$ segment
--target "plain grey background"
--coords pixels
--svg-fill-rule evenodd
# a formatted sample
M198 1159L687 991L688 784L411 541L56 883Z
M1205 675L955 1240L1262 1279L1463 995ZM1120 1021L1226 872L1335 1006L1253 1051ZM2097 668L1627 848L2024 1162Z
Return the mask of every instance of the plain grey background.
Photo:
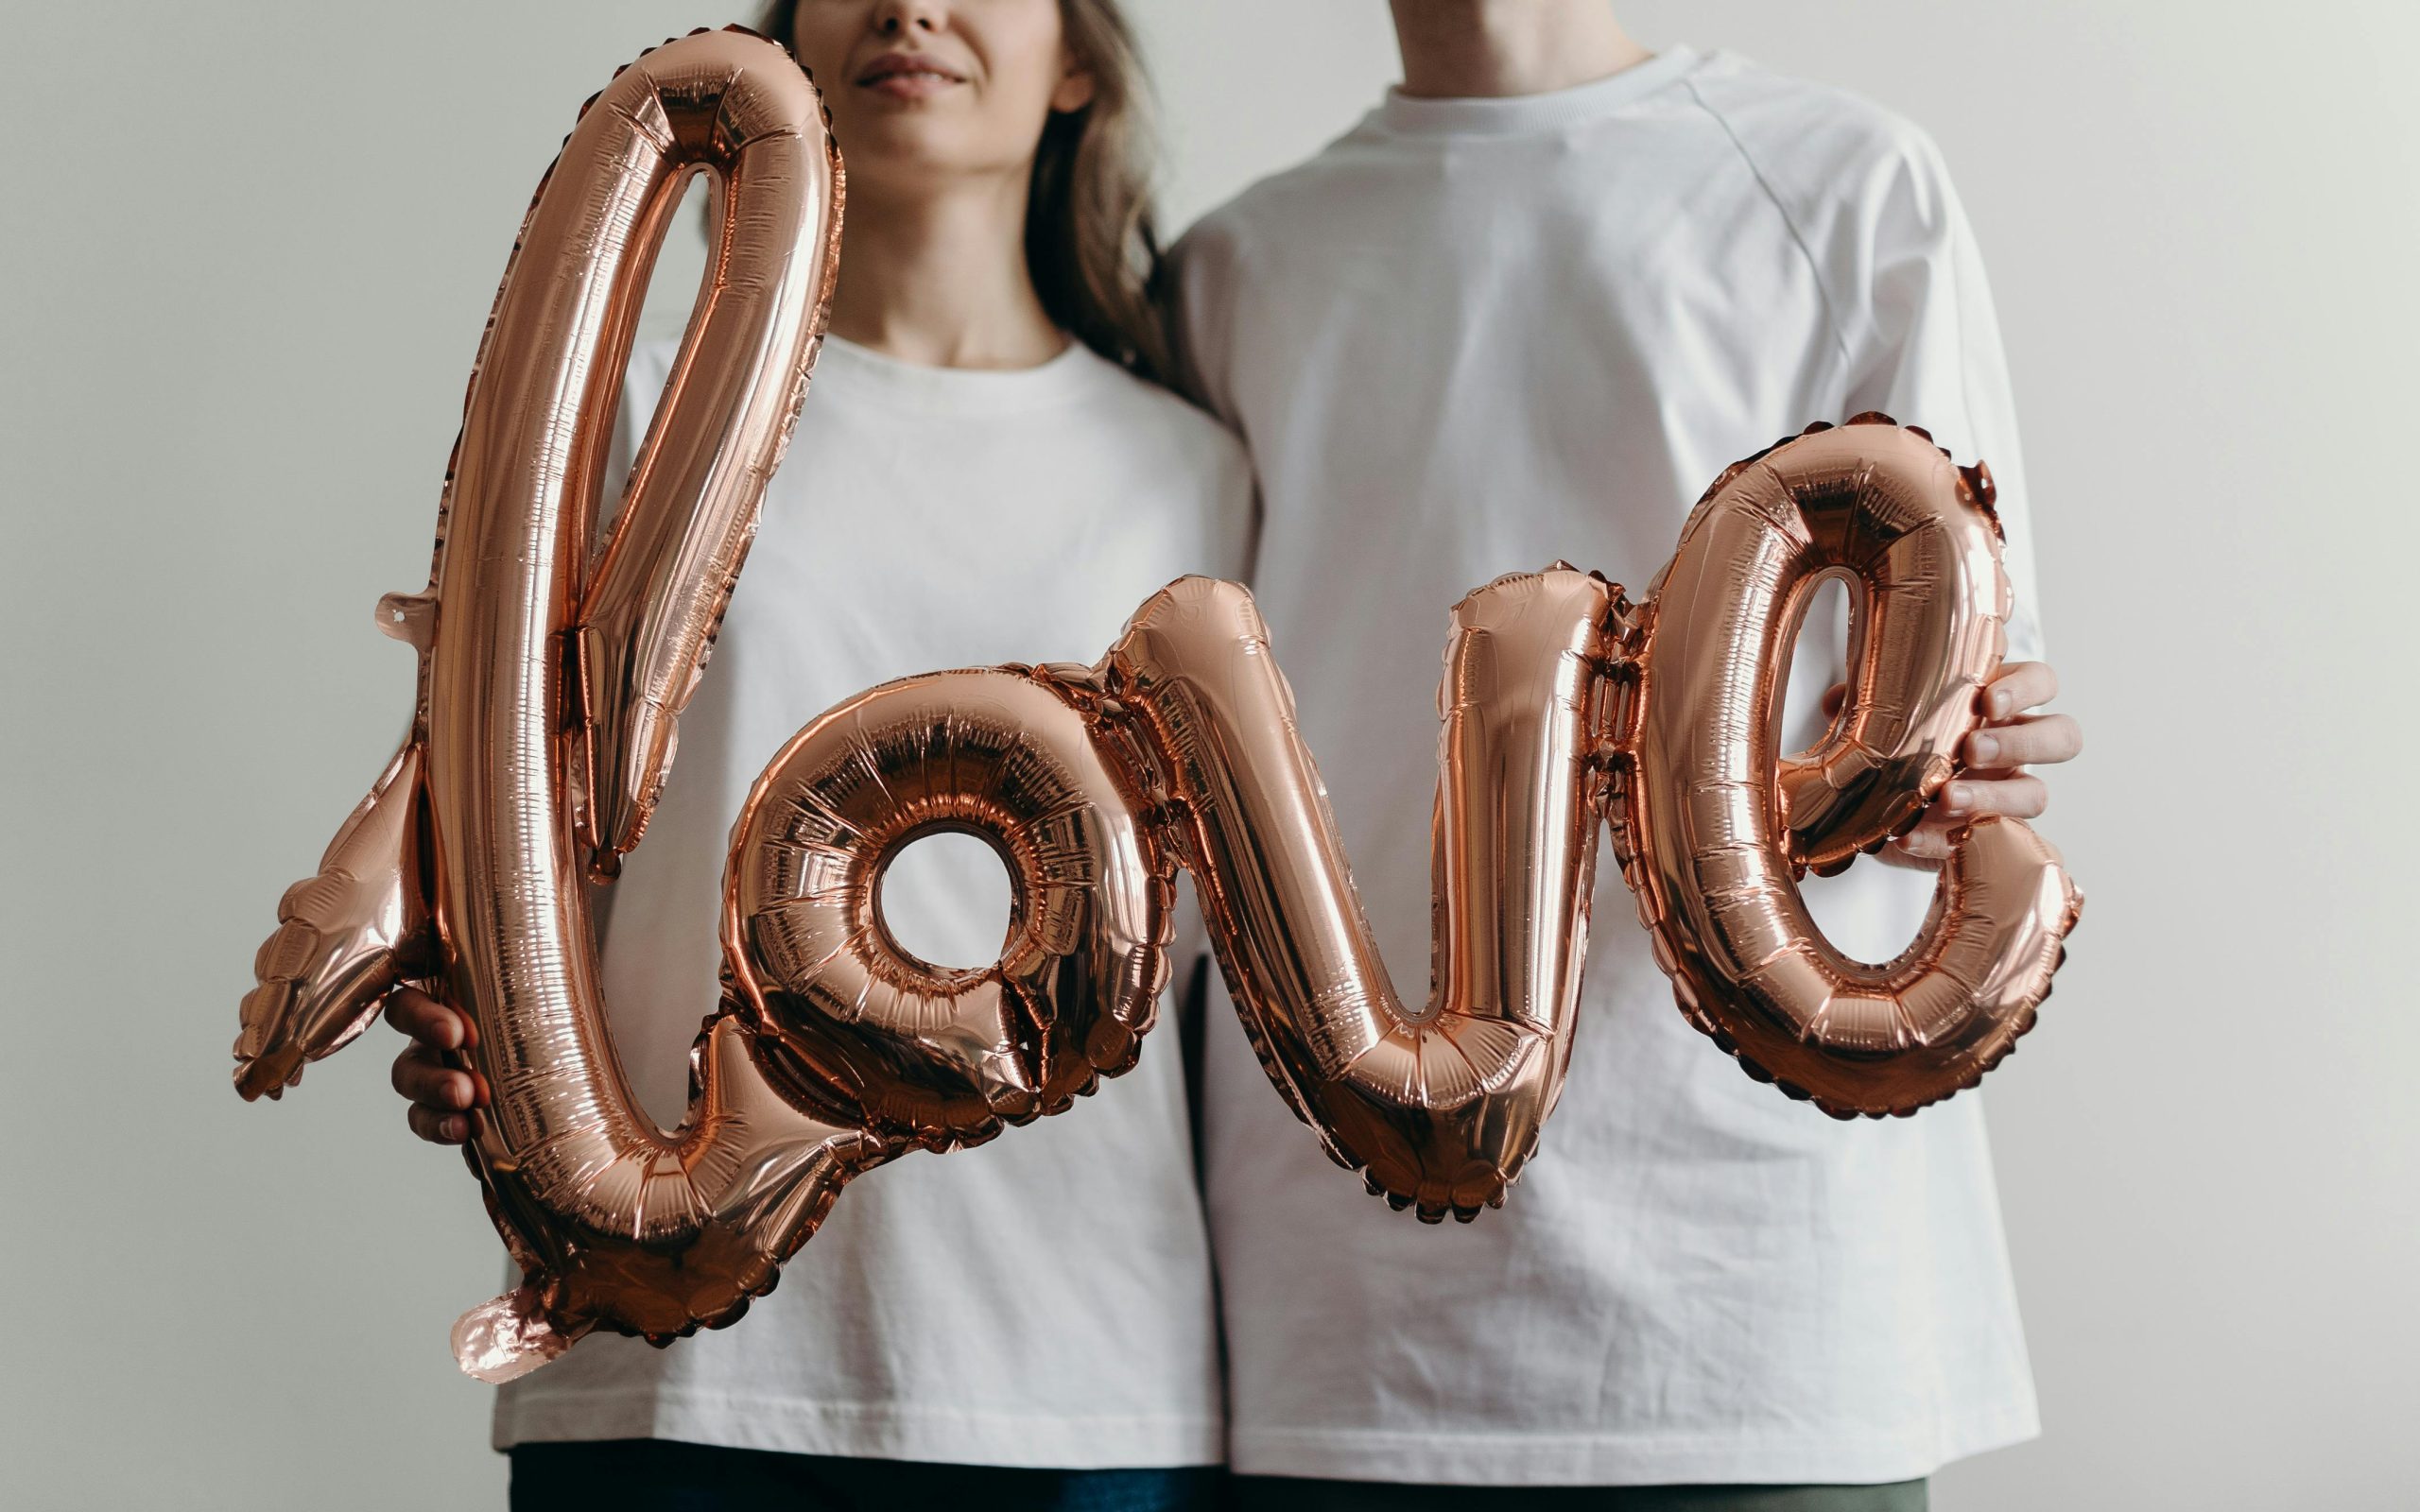
M435 500L472 353L520 213L582 99L644 45L728 14L666 0L64 6L9 3L0 236L0 768L9 1152L0 1160L0 1503L28 1507L498 1506L505 1472L485 1448L488 1392L454 1374L445 1328L499 1281L499 1248L460 1163L405 1136L383 1028L277 1106L241 1106L226 1082L235 1005L276 903L380 767L407 712L412 659L371 631L372 599L424 582ZM2420 95L2408 83L2420 24L2408 6L1643 0L1619 9L1643 41L1720 46L1871 95L1927 124L1944 145L1991 263L2026 428L2049 643L2090 741L2046 820L2092 901L2042 1029L1988 1088L2005 1205L2048 1424L2041 1441L1948 1469L1935 1494L1945 1512L2080 1507L2382 1508L2420 1500L2412 1278L2420 1273L2409 624L2418 498L2404 449L2420 411ZM1170 225L1322 144L1372 103L1395 69L1379 0L1134 0L1166 99Z

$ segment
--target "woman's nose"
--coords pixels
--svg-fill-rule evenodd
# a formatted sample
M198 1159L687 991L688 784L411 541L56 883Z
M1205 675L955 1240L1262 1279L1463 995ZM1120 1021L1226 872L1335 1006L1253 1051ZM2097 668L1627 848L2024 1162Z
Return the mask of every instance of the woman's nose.
M874 22L877 29L885 36L895 36L914 32L936 32L942 28L946 8L935 0L881 0L876 9Z

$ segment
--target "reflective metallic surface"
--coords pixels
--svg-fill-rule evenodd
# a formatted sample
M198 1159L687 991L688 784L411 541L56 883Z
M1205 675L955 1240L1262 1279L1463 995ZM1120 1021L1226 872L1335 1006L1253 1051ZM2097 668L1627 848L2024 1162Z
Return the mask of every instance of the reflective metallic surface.
M481 1031L470 1057L493 1097L472 1145L503 1222L542 1263L550 1314L566 1331L596 1317L659 1338L726 1317L798 1241L764 1220L830 1202L830 1188L877 1153L838 1107L794 1097L727 1025L707 1032L690 1119L668 1139L636 1107L607 1038L578 834L616 849L641 827L670 746L670 718L685 696L751 535L763 483L782 457L829 296L838 213L836 163L814 88L779 49L755 38L699 34L642 57L588 107L532 209L490 325L449 490L434 585L439 625L426 661L428 770L439 919L449 934L439 995L472 1011ZM596 487L648 263L692 166L717 181L717 256L601 560L591 570ZM576 678L564 678L564 645L577 646Z
M693 685L752 530L762 486L783 456L828 309L838 243L841 172L814 87L779 47L742 32L697 33L645 55L591 101L531 206L483 339L442 506L430 590L382 603L382 623L423 651L421 701L409 747L332 850L322 876L289 893L237 1046L239 1090L255 1096L351 1039L398 976L423 976L478 1025L467 1061L492 1090L471 1150L506 1244L531 1273L526 1289L466 1317L458 1340L465 1367L496 1379L546 1358L597 1322L660 1339L735 1317L811 1229L847 1177L894 1153L835 1097L726 1015L700 1035L690 1116L678 1135L663 1134L635 1107L606 1035L583 878L637 841L672 751L672 722ZM649 266L689 173L713 180L717 249L683 349L601 556L593 549L605 446Z
M1819 428L1729 470L1697 507L1649 603L1614 817L1629 880L1685 1014L1757 1075L1838 1115L1908 1113L1976 1083L2032 1023L2082 904L2053 849L2021 822L1994 816L1974 822L1957 840L1924 933L1897 960L1880 966L1848 960L1827 945L1798 893L1800 867L1836 868L1910 827L1956 768L1956 751L1978 717L1976 694L2000 662L2008 600L1985 472L1962 474L1921 433L1864 415L1840 429ZM1798 762L1779 762L1776 732L1790 645L1815 583L1842 571L1853 576L1849 696L1825 737Z
M258 984L241 1004L242 1032L235 1044L237 1090L248 1099L281 1096L284 1088L300 1080L304 1060L333 1053L357 1037L375 1016L388 990L432 961L434 949L421 854L423 833L422 747L407 744L330 843L316 875L290 887L278 905L279 927L258 950L254 967Z
M288 891L244 1005L235 1082L257 1098L355 1037L396 981L420 980L475 1022L465 1063L491 1090L469 1154L525 1282L456 1326L457 1358L482 1380L526 1373L600 1326L665 1341L738 1318L856 1175L916 1148L948 1149L1058 1110L1134 1061L1164 982L1174 869L1191 870L1234 997L1271 1079L1336 1159L1428 1222L1502 1203L1560 1095L1575 1027L1599 825L1605 820L1685 1012L1754 1074L1837 1114L1908 1112L1976 1082L2031 1023L2081 905L2051 848L2015 820L1980 819L1958 837L1927 930L1899 960L1876 967L1841 957L1807 916L1797 883L1902 833L1954 771L2009 610L1987 482L1879 416L1809 433L1730 470L1702 502L1647 605L1568 565L1497 579L1455 606L1440 698L1432 989L1417 1009L1398 998L1364 919L1321 780L1251 595L1236 584L1185 577L1146 601L1100 664L937 673L877 687L821 715L778 752L739 815L724 883L725 1003L696 1041L688 1117L668 1135L631 1097L606 1028L587 893L640 838L673 750L674 720L695 683L803 396L835 278L841 180L813 87L771 43L734 31L697 34L645 56L591 104L531 209L483 344L442 510L431 589L381 603L381 625L423 655L413 735L307 880ZM605 439L652 251L690 171L714 177L718 243L712 274L607 542L594 550ZM878 904L882 871L908 842L941 828L980 834L1007 863L1016 902L996 963L946 971L900 949ZM1847 701L1816 748L1785 760L1775 735L1790 647L1815 585L1847 576L1855 610Z
M740 995L770 1036L838 1088L883 1138L937 1149L978 1142L1068 1105L1134 1062L1166 979L1173 868L1073 700L1045 677L985 669L912 678L865 693L818 718L785 747L757 783L735 829L726 889L726 948ZM999 960L985 969L953 972L920 960L898 946L881 919L876 897L883 866L919 836L947 828L979 835L998 852L1011 879L1012 915Z
M1144 605L1105 663L1114 696L1132 707L1153 775L1164 786L1233 995L1270 1076L1340 1164L1366 1169L1371 1187L1432 1222L1497 1203L1531 1151L1564 1080L1582 963L1597 835L1590 731L1616 607L1616 591L1594 576L1559 568L1499 579L1456 606L1440 705L1444 722L1433 836L1438 928L1430 1001L1414 1011L1402 1005L1374 949L1316 766L1296 728L1293 700L1249 595L1235 584L1186 578Z

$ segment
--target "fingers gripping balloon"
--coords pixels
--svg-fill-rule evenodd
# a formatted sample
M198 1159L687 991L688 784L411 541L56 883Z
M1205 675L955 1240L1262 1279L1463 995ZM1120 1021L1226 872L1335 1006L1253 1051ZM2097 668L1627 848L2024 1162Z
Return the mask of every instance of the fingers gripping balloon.
M2000 650L2008 598L1985 473L1960 473L1923 436L1874 416L1796 438L1730 470L1701 504L1647 603L1565 565L1497 580L1456 606L1446 658L1433 847L1437 924L1430 1001L1415 1011L1397 999L1361 914L1325 794L1252 598L1237 585L1187 577L1149 599L1100 664L937 673L874 688L818 718L777 754L738 816L724 884L725 1004L699 1039L689 1119L667 1136L637 1111L606 1035L585 887L640 840L693 685L802 395L833 276L840 181L810 86L769 43L703 33L648 55L591 106L531 211L475 377L429 594L382 604L384 620L423 652L414 733L309 880L288 891L244 1007L237 1086L269 1095L358 1034L394 981L425 977L477 1025L467 1057L493 1093L470 1153L527 1283L457 1325L464 1368L500 1380L542 1363L596 1326L666 1340L737 1318L856 1175L914 1148L949 1149L1053 1111L1132 1063L1163 984L1174 871L1191 871L1233 993L1270 1077L1336 1159L1430 1222L1498 1203L1536 1144L1568 1066L1599 826L1605 821L1685 1014L1752 1071L1839 1115L1905 1113L1974 1083L2033 1021L2079 904L2053 851L2015 820L1980 819L1957 842L1923 937L1883 967L1842 958L1808 919L1796 885L1904 832L1947 779ZM604 432L652 247L691 169L716 176L720 240L711 283L604 551L590 550ZM1014 902L1008 944L991 968L949 972L898 948L877 905L881 871L909 841L941 828L982 835L1009 864ZM1790 644L1814 586L1835 575L1856 585L1848 698L1814 749L1784 759L1773 733Z

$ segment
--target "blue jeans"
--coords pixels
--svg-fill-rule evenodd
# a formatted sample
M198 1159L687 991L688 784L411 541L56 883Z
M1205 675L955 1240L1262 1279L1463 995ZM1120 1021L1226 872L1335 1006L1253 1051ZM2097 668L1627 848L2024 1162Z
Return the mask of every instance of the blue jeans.
M511 1449L510 1512L596 1512L626 1506L654 1512L893 1512L905 1508L980 1508L984 1512L1215 1512L1222 1503L1224 1473L1219 1467L1092 1470L1036 1469L850 1458L738 1450L663 1440L523 1444Z

